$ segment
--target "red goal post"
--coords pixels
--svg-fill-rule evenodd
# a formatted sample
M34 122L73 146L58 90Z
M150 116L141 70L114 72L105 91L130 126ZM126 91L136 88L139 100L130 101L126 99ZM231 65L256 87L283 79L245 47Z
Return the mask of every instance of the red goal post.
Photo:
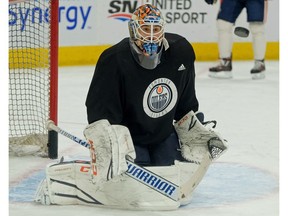
M57 133L46 129L46 123L48 119L53 120L57 125L58 93L58 16L59 0L9 0L9 154L21 156L26 155L48 156L53 159L58 157L58 138Z

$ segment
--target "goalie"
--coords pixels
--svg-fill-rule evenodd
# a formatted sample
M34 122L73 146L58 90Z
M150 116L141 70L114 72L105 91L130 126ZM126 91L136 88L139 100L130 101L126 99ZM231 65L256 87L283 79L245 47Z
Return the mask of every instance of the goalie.
M38 198L41 202L58 204L93 203L109 206L136 209L174 209L189 202L193 191L203 177L212 160L220 156L226 149L226 141L204 122L204 114L197 111L199 106L195 91L195 54L192 46L185 38L179 35L170 33L164 33L165 21L159 9L149 4L145 4L136 9L128 24L130 37L109 48L103 52L97 63L86 101L87 112L89 125L84 132L85 137L91 143L90 154L91 158L90 163L91 176L83 176L76 167L71 181L70 174L59 175L54 169L61 163L48 166L46 182L40 190ZM75 186L72 192L58 185L67 181ZM69 164L78 167L74 160L64 159L61 164ZM56 194L68 194L69 200ZM71 197L75 198L72 202Z
M195 91L195 66L194 68L195 54L193 48L189 42L184 38L178 35L170 33L164 33L165 21L159 9L149 4L141 5L134 13L128 25L130 34L130 38L126 38L117 44L104 51L100 57L95 70L86 101L88 120L90 124L106 118L111 125L121 125L127 127L131 135L136 153L135 163L146 166L168 166L174 164L174 160L183 160L181 153L177 134L173 126L173 120L178 121L190 111L196 112L199 106Z

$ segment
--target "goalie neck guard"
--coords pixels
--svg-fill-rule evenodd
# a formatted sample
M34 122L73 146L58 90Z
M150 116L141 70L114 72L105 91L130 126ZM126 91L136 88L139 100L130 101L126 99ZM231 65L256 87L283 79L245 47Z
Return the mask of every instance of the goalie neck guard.
M149 4L145 4L137 8L132 15L131 19L128 24L130 36L130 44L131 50L136 61L143 67L147 69L153 69L159 64L163 45L164 33L164 25L165 21L159 9Z

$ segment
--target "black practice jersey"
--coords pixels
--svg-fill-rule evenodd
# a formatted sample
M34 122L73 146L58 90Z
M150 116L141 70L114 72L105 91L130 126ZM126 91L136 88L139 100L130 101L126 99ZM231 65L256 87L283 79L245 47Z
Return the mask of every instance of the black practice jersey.
M191 110L198 111L198 102L195 92L195 70L194 66L195 54L192 46L186 39L176 34L166 33L165 37L169 44L169 48L162 51L161 61L155 69L149 70L142 67L134 60L130 49L129 38L126 38L117 44L109 48L102 53L97 63L86 101L88 120L89 124L101 119L106 119L112 124L119 124L128 127L135 145L144 145L157 144L167 138L173 132L173 120L179 120Z

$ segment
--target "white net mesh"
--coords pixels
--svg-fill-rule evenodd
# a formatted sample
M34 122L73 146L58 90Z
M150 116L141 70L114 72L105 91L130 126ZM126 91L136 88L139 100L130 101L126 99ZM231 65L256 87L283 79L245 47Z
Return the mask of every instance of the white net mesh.
M50 11L50 0L34 1L20 1L20 3L9 4L9 154L20 156L30 154L35 155L46 156L47 152L48 132L45 127L45 123L49 116L50 109L49 104L50 97L49 93L50 85Z

